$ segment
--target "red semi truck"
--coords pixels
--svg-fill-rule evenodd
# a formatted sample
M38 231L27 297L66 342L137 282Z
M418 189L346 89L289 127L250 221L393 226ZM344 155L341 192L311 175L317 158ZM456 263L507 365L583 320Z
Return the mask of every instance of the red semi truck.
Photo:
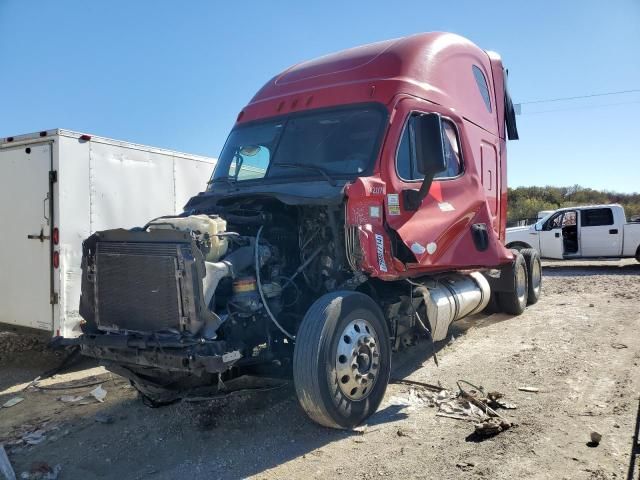
M153 405L168 403L203 387L223 386L239 375L265 373L271 367L291 371L301 406L313 420L328 427L347 428L357 425L378 409L390 376L391 353L421 334L442 341L452 322L490 307L517 315L540 296L540 261L535 251L514 252L504 247L506 215L506 140L517 138L515 118L500 57L453 33L427 33L358 47L295 65L271 79L241 111L220 156L208 189L191 199L180 216L162 217L136 229L99 231L84 241L81 311L84 335L63 342L80 345L84 354L101 359L109 369L130 379L145 401Z

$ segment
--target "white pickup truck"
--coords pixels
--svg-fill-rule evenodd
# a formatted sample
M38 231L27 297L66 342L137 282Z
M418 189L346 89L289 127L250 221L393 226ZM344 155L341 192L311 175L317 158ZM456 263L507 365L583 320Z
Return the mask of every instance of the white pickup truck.
M558 259L595 258L605 257L614 258L634 257L640 262L640 223L627 223L623 207L617 204L562 208L553 212L529 226L508 228L506 232L506 246L512 248L535 248L542 258Z

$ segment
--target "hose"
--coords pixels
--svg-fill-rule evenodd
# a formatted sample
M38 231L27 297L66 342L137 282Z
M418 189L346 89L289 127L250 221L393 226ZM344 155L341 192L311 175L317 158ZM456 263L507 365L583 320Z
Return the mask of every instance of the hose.
M256 281L258 291L264 307L268 315L272 321L276 326L284 335L290 339L295 341L295 336L291 334L285 329L282 327L273 314L268 305L265 297L263 291L261 283L260 274L259 244L259 241L263 226L260 226L256 235L255 248L255 259Z

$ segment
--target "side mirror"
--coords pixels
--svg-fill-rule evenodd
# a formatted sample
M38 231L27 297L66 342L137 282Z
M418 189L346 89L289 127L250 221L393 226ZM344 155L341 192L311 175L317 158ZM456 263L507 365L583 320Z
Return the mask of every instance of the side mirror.
M435 175L447 168L447 162L444 149L444 134L440 115L436 113L430 113L412 117L410 121L411 137L418 172L425 177L419 190L407 190L403 191L405 209L412 211L417 210L428 193Z

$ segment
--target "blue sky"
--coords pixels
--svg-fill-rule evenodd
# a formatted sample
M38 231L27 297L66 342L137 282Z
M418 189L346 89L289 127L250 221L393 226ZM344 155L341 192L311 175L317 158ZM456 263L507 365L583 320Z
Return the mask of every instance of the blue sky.
M468 37L482 47L500 52L510 71L510 86L515 102L640 88L640 0L594 1L480 2L384 1L304 1L241 2L136 0L72 1L0 0L0 137L60 127L189 152L217 156L238 112L267 79L291 64L348 47L424 31L452 31ZM509 143L509 185L579 185L625 192L640 191L640 92L578 101L525 105L519 120L521 141Z

